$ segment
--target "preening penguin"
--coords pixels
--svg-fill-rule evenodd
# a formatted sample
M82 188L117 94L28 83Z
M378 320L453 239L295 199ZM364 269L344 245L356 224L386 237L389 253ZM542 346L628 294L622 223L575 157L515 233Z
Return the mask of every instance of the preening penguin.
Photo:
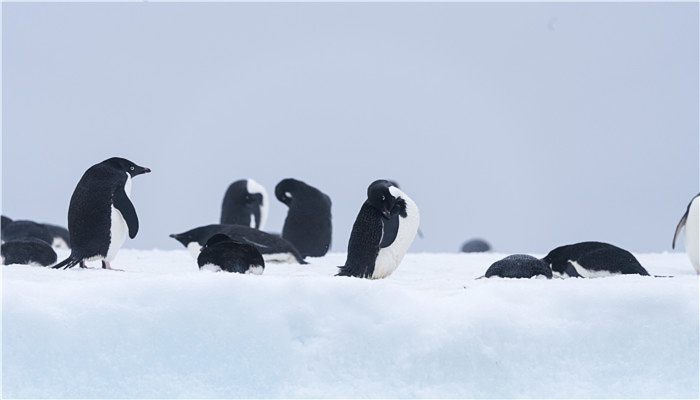
M234 241L226 235L222 234L216 234L209 239L202 249L197 259L198 264L201 269L216 271L224 271L236 273L253 274L257 275L262 274L265 266L263 258L260 252L252 245Z
M692 198L688 206L684 215L683 215L676 228L672 244L672 248L675 248L676 238L685 225L685 249L691 263L698 274L700 274L700 257L699 253L700 241L700 234L699 230L700 218L700 193Z
M340 267L339 276L350 276L375 279L387 277L397 268L414 239L418 229L420 219L418 208L411 198L387 180L379 180L372 183L367 189L367 199L362 206L354 224L349 241L347 259L345 265ZM394 216L398 216L398 227L395 234L385 234L384 225Z
M123 158L110 158L89 168L81 178L71 198L68 214L68 224L71 246L71 256L52 268L70 268L79 263L83 268L85 261L101 259L103 268L111 269L110 263L114 258L124 242L127 234L133 239L138 232L139 224L135 208L130 199L132 177L150 172L150 169L143 167Z
M0 248L0 252L2 256L2 262L4 265L17 264L48 266L54 264L57 259L57 255L51 246L47 243L41 240L33 238L27 238L25 239L14 240L4 243Z
M292 243L303 256L318 257L324 256L330 248L332 236L332 222L331 209L332 203L330 197L316 188L296 179L287 178L279 182L275 188L275 194L278 200L287 205L289 208L282 232L282 237Z
M179 234L171 234L170 237L175 239L188 249L194 258L197 259L202 248L210 238L217 234L223 234L237 242L248 244L255 246L267 262L296 262L300 264L307 264L296 248L289 242L281 237L242 225L234 225L212 224L211 225L201 226Z
M220 224L229 224L242 225L261 230L264 228L267 218L269 204L267 192L263 186L251 179L243 179L234 182L229 186L224 196L221 212Z
M588 278L601 277L619 274L629 274L650 275L632 254L628 251L607 243L597 242L582 242L556 248L543 258L544 262L551 267L552 271L560 275L567 275L571 277L581 277Z

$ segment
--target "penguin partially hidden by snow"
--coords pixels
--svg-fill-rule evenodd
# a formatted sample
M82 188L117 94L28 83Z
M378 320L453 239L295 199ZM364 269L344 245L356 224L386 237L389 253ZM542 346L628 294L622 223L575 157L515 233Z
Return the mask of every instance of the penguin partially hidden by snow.
M332 238L332 222L331 209L332 203L330 197L316 188L296 179L287 178L281 181L275 186L275 194L277 199L289 207L288 213L284 223L282 237L292 243L299 251L303 257L322 257L327 253L330 247Z
M407 195L387 180L377 180L370 185L367 190L367 199L362 206L354 224L348 246L348 253L345 265L340 267L339 276L348 276L377 279L387 277L398 267L416 235L420 220L418 207ZM396 215L400 216L396 234L387 236L384 231L384 224Z
M18 264L42 266L48 266L54 264L57 259L57 254L49 244L42 240L34 238L26 238L5 242L0 247L0 251L2 258L2 264L7 265L14 264Z
M108 159L89 168L81 178L71 198L68 214L68 224L71 246L71 253L69 257L53 267L67 269L79 264L81 268L85 268L85 261L102 260L103 269L111 269L111 262L125 241L127 233L132 240L138 234L139 224L135 208L130 199L132 177L151 172L148 168L142 167L126 159L116 157Z
M493 263L487 270L484 277L489 278L493 277L514 278L531 278L539 276L543 276L550 280L553 276L552 271L543 261L532 256L523 254L511 255Z
M680 220L676 228L672 244L672 248L675 249L676 239L685 225L685 249L691 263L698 274L700 274L700 257L699 253L700 241L700 234L699 230L700 218L700 193L692 198L687 208L685 213Z
M289 242L281 237L277 236L245 226L239 225L233 225L211 224L212 225L201 226L179 234L171 234L170 237L175 239L188 249L193 257L196 259L200 256L200 251L210 238L217 234L224 234L234 241L255 246L267 262L296 262L300 264L307 264L296 248Z
M560 276L591 278L602 277L621 274L635 274L649 276L648 272L630 252L610 244L601 242L582 242L556 248L543 258L544 262L551 267L552 271Z
M221 212L220 224L229 224L242 225L261 230L264 228L267 219L269 204L267 192L263 186L251 179L243 179L234 182L229 186L224 196Z
M258 275L262 274L265 266L263 258L260 252L252 245L234 241L226 235L222 234L216 234L210 238L203 247L197 259L198 264L200 269L214 271L225 271L235 273L250 274L254 274Z

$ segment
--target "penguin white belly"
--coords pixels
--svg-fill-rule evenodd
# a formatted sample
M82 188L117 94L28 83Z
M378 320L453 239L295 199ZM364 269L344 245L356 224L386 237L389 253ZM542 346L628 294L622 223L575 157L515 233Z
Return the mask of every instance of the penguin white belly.
M581 277L586 278L595 278L608 277L616 275L619 275L619 273L612 273L608 271L599 271L591 270L587 269L579 264L579 263L575 261L569 260L569 261L573 266L576 271Z
M384 278L390 275L398 266L401 262L408 249L414 240L419 226L419 211L417 205L406 195L398 189L392 186L389 190L396 197L400 197L404 199L406 203L406 218L399 217L399 226L396 238L392 244L385 248L381 248L377 257L372 277L374 279Z
M691 263L698 274L700 274L700 257L699 253L700 241L700 234L699 230L700 220L700 198L696 197L691 204L686 222L685 243L685 249Z
M125 241L128 231L128 226L120 211L111 204L110 242L105 260L109 262L113 260ZM127 173L127 179L124 188L126 194L130 199L131 189L131 176Z
M267 192L264 187L257 182L251 179L247 179L247 189L249 193L257 193L261 194L262 198L262 202L260 208L260 218L258 230L263 230L267 219L268 210L269 208ZM254 216L251 216L251 228L255 228Z

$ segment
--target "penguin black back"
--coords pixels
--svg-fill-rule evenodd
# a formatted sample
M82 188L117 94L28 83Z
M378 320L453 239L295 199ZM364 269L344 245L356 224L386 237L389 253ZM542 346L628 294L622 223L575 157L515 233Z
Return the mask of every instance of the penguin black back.
M493 263L487 270L484 276L488 278L496 276L506 278L531 278L537 276L544 276L549 279L553 276L552 271L543 261L529 255L521 254L511 255Z
M12 222L14 222L10 218L4 215L1 215L0 230L0 232Z
M234 241L224 234L216 234L209 239L203 247L197 259L200 269L206 269L211 268L236 273L245 273L260 274L264 271L265 264L261 253L252 245Z
M582 268L593 273L628 274L650 275L646 270L630 252L608 243L591 241L557 247L542 259L547 264L551 266L553 272L574 277L581 277Z
M463 244L461 248L461 252L468 253L472 253L487 252L491 250L491 247L489 243L482 239L471 239Z
M287 178L279 182L275 189L275 194L278 200L287 205L289 208L281 236L293 244L303 256L320 257L325 255L330 248L332 237L332 218L331 211L332 203L330 197L316 188L296 179Z
M47 228L42 224L26 220L16 220L7 225L2 232L2 240L6 242L16 240L32 238L40 240L48 244L53 243L53 237Z
M220 224L231 224L247 226L257 229L263 229L267 216L268 203L267 194L263 186L251 179L243 179L234 182L228 187L223 199L220 220Z
M14 264L36 264L42 266L48 266L54 264L57 259L57 255L51 246L47 243L41 240L33 238L22 239L9 241L0 246L0 253L2 254L3 264L7 265Z

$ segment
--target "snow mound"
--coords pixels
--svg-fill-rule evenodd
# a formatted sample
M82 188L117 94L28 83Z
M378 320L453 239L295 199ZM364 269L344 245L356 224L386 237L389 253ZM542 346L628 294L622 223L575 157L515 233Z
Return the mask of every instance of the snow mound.
M148 251L122 250L113 264L126 272L95 269L62 271L26 266L3 266L2 397L51 398L338 397L697 397L699 389L698 278L683 254L643 254L637 256L651 274L675 276L671 278L624 276L596 279L475 279L503 254L409 254L391 278L375 281L333 276L345 255L333 253L306 266L269 264L261 276L200 271L186 251Z

